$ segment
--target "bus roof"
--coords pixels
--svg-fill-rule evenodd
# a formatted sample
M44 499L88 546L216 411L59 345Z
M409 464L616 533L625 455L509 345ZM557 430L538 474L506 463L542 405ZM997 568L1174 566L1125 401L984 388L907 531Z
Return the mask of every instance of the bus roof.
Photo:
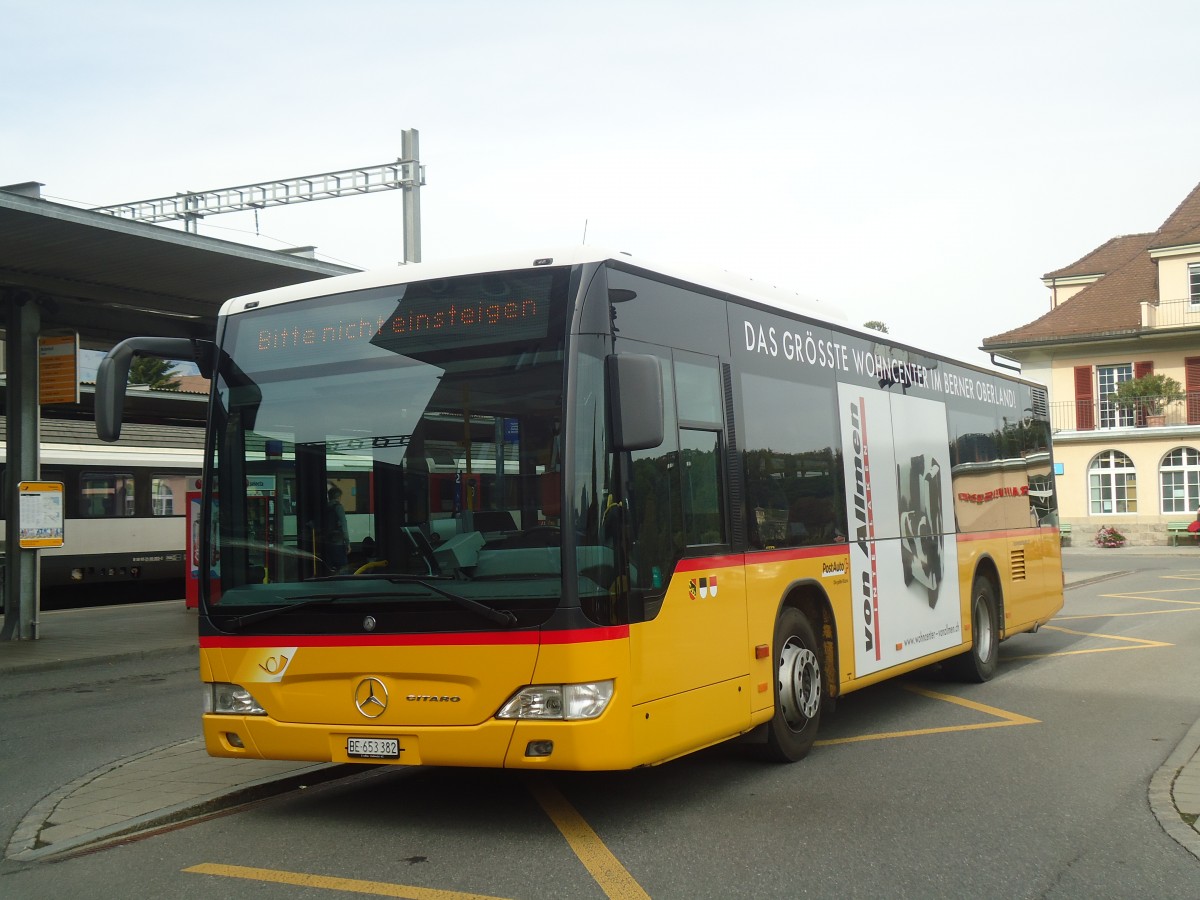
M567 247L552 247L531 251L513 251L400 265L393 268L370 270L302 283L230 299L220 308L223 316L309 298L465 275L528 269L538 265L569 266L610 261L722 294L744 299L771 310L803 316L815 321L827 323L841 331L872 340L880 340L880 334L850 321L840 308L798 293L714 267L694 264L667 264L637 257L627 252L581 245ZM886 342L893 347L923 354L1014 381L1025 381L1018 373L1002 372L995 362L991 368L924 347L925 341L909 339L907 328L886 331Z
M509 252L410 264L343 275L283 287L231 299L222 306L221 316L245 311L251 303L258 308L319 296L464 275L532 268L536 264L557 266L604 262L611 260L702 287L755 301L773 307L843 324L847 323L841 311L804 295L715 268L661 264L637 258L630 254L581 245L573 247L547 248L533 252Z

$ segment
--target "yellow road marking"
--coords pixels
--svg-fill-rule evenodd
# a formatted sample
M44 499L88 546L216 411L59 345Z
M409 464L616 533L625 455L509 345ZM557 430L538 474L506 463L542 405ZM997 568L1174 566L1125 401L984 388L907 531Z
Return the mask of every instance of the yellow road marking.
M930 698L948 702L1005 720L1011 724L1038 724L1039 720L1001 709L951 695L939 693L912 685L906 685L904 689Z
M1054 622L1073 621L1081 621L1089 619L1131 617L1170 614L1200 611L1200 596L1190 600L1158 596L1162 594L1186 593L1195 595L1197 588L1169 589L1107 594L1100 595L1103 599L1134 600L1149 603L1173 605L1178 608L1070 615L1059 615L1055 617ZM1057 629L1053 626L1043 626L1051 630L1066 630ZM1104 652L1099 650L1074 652ZM1104 648L1108 650L1130 648ZM1175 576L1158 576L1164 579ZM1065 654L1041 654L1041 656ZM1096 635L1104 638L1113 636ZM1013 658L1034 658L1029 656ZM1113 640L1123 640L1114 636ZM1159 646L1149 641L1149 645ZM1160 646L1170 646L1168 643Z
M1103 635L1098 631L1077 631L1067 628L1061 628L1057 625L1043 625L1044 629L1050 631L1062 631L1064 635L1074 635L1078 637L1103 637L1107 641L1120 641L1137 644L1143 647L1174 647L1174 644L1163 641L1153 641L1145 637L1127 637L1123 635Z
M1146 616L1183 613L1200 611L1200 606L1187 606L1189 607L1155 610L1146 610L1134 612L1122 612L1087 614L1068 616L1056 615L1053 621L1078 621L1094 619L1103 619ZM1041 626L1045 629L1052 626Z
M845 738L819 740L814 743L820 746L826 746L878 740L978 730L1019 725L1039 724L1040 720L971 701L962 698L936 692L910 685L905 685L904 689L936 700L948 702L992 716L996 717L997 721L951 726L946 726L881 733L875 733Z
M1104 599L1131 600L1138 600L1150 603L1156 603L1186 605L1200 608L1200 597L1196 596L1198 589L1193 587L1188 589L1168 589L1099 595ZM1192 599L1176 599L1158 596L1162 594L1187 594L1192 595Z
M649 900L649 896L611 852L591 827L556 788L543 778L532 776L526 779L529 790L566 839L572 850L608 897L614 900L623 900L635 898Z
M1125 643L1133 646L1099 647L1007 657L1009 659L1028 659L1130 650L1159 648L1174 646L1172 643L1092 632L1078 631L1057 626L1046 625L1041 629L1082 637L1091 637ZM1068 617L1071 618L1099 618L1099 616ZM1158 612L1177 612L1186 610L1163 610ZM1113 614L1114 616L1127 614ZM1155 613L1142 613L1146 615Z
M566 840L571 849L610 900L649 900L649 896L617 859L590 826L558 790L544 778L533 776L526 778L527 787ZM182 870L190 873L211 875L412 900L501 900L490 896L387 883L249 867L203 863Z
M411 900L502 900L488 895L425 888L381 882L326 876L250 867L205 863L185 868L184 872L210 875L362 894Z

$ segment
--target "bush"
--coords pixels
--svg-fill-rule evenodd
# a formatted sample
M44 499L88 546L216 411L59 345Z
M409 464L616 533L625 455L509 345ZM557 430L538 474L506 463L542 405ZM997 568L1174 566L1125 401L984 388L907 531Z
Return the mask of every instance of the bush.
M1108 399L1123 409L1136 411L1140 410L1149 415L1161 415L1167 405L1185 399L1186 395L1178 381L1161 373L1153 373L1133 379L1127 380L1118 384L1115 393L1109 394Z
M1102 526L1097 532L1095 540L1096 545L1102 547L1121 547L1126 543L1126 537L1113 527L1109 526Z

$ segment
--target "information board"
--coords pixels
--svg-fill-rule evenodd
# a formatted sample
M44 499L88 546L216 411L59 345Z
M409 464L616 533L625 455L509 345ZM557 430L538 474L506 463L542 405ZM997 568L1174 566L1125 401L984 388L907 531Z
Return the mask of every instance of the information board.
M60 482L40 482L24 481L18 483L19 505L19 547L24 548L39 548L62 547L64 543L64 485Z
M72 332L47 332L38 338L39 352L39 404L79 403L78 333Z

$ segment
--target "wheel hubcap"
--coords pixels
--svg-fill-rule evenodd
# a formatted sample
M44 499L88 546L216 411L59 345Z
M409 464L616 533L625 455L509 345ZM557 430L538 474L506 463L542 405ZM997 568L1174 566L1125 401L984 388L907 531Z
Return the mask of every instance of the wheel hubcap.
M992 622L988 611L987 604L982 598L977 598L974 611L974 625L977 648L977 655L981 662L988 662L992 654Z
M822 687L820 670L816 655L793 636L786 641L780 653L778 676L779 684L779 698L785 720L794 731L802 730L819 711Z

